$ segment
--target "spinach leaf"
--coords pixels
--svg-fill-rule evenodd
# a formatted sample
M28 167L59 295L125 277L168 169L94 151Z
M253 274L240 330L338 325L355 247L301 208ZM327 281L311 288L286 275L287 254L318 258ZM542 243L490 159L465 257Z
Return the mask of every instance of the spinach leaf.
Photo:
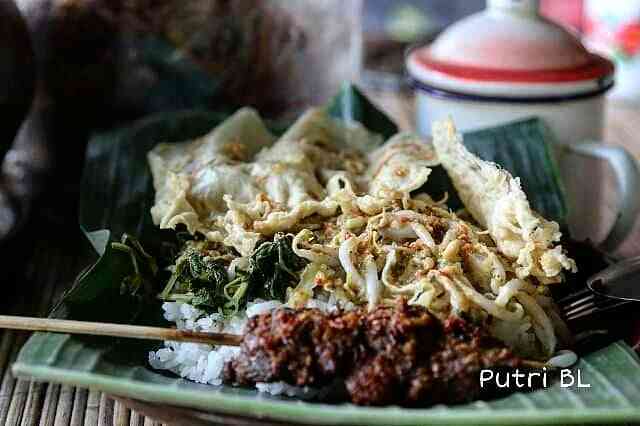
M173 273L160 297L164 300L178 300L187 302L202 310L214 312L223 307L226 302L224 295L224 287L228 284L227 269L223 261L219 258L211 257L207 249L208 243L190 241L185 244L182 252L176 260Z
M266 241L259 245L249 259L248 269L238 271L237 278L227 285L226 294L230 297L226 308L231 312L235 312L244 307L248 302L258 298L284 300L287 288L295 286L299 280L298 272L308 263L294 253L292 247L293 236L279 233L274 236L273 241Z
M208 312L220 312L230 315L245 307L247 303L258 298L284 300L287 288L295 286L299 280L298 272L308 263L294 253L292 248L293 236L279 233L274 236L273 241L265 241L260 244L249 258L247 269L237 269L235 279L228 283L227 268L221 258L214 258L207 255L207 242L188 242L176 261L172 276L159 298L170 301L182 301Z
M299 278L296 273L308 263L294 253L292 248L293 236L280 233L275 235L272 242L263 242L252 255L249 261L249 266L244 277L249 283L248 296L253 299L259 297L263 298L283 300L288 287L297 285Z

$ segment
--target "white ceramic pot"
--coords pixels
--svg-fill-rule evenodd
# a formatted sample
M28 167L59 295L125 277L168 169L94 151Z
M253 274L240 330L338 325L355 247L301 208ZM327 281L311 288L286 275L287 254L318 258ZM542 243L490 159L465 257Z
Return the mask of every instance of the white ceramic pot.
M576 141L601 140L602 136L604 120L604 98L602 94L586 98L560 102L530 102L530 103L460 98L418 88L416 92L417 124L419 131L423 134L430 134L431 122L452 117L457 125L458 129L464 132L493 126L520 119L536 116L542 118L553 132L556 139L560 144L571 145Z
M603 162L582 167L575 157L588 157L606 161L611 165L618 180L620 202L611 231L600 238L602 248L611 251L620 245L633 227L640 205L640 197L635 190L640 183L640 173L634 159L623 149L597 144L602 138L604 119L604 95L613 85L614 66L609 60L587 51L576 37L538 14L538 0L488 0L487 8L452 25L431 44L412 49L407 55L406 66L416 92L417 125L420 132L429 136L432 121L452 117L460 131L471 131L534 116L541 117L552 132L557 143L558 158L569 197L569 224L572 235L577 238L595 237L592 223L600 218L596 207L604 202L599 193Z

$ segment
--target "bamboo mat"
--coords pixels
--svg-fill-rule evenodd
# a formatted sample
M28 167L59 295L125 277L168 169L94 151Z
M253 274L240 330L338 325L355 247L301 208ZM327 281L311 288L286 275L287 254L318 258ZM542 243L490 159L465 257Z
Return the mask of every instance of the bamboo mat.
M79 271L93 260L87 257L88 245L78 229L76 215L77 207L73 200L78 186L73 182L62 182L60 189L44 195L43 199L33 212L27 233L9 246L0 248L0 313L45 316L53 304L70 284ZM0 332L0 425L37 425L74 426L87 425L148 426L161 424L134 411L98 392L53 384L35 383L16 379L11 375L10 366L27 337L27 332ZM640 135L640 110L617 106L609 110L607 139L623 144L635 154L640 156L640 143L635 143L635 139ZM378 94L374 100L389 111L403 128L410 128L412 121L412 100L407 97L399 97L395 94Z

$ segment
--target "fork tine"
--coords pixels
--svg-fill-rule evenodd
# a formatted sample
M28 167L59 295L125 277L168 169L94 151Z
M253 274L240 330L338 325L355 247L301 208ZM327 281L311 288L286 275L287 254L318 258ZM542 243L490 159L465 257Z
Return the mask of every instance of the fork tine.
M570 294L558 300L557 303L561 306L571 302L576 299L585 296L589 294L593 294L591 290L587 287L585 287L585 288L576 292Z
M589 307L586 307L581 310L566 315L567 321L574 321L578 319L583 318L590 315L599 314L607 312L626 304L631 302L627 300L611 299L606 299L600 303L596 303Z
M558 303L565 317L573 315L591 307L595 306L597 296L590 289L585 289L561 299Z
M565 314L565 319L568 321L572 321L578 318L584 317L584 316L593 314L597 311L598 307L594 304L589 305L591 306L586 306L580 309L574 310L571 312L567 314Z
M568 310L574 307L577 307L591 302L596 299L595 294L591 293L570 303L566 303L562 305L564 310Z
M579 300L580 301L564 306L563 307L564 316L568 317L584 310L587 309L596 307L597 301L595 297L592 295Z

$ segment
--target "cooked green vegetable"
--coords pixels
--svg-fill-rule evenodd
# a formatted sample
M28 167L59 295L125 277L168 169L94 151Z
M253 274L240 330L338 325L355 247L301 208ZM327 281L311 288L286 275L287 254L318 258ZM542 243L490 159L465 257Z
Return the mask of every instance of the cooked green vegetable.
M238 271L238 276L230 285L236 282L245 283L246 299L250 300L260 298L284 300L287 288L296 285L299 280L298 272L306 265L306 261L295 254L292 249L293 236L280 233L275 235L273 241L260 244L249 259L249 265L246 271Z
M218 311L228 315L236 312L252 300L259 298L284 300L287 288L295 286L299 282L298 272L305 266L306 261L295 254L292 249L292 235L276 234L273 241L266 241L259 245L249 258L246 270L237 269L235 279L229 283L227 273L227 261L223 260L224 255L212 256L205 242L188 241L175 263L173 274L159 298L165 300L184 301L200 309L210 312Z
M161 295L162 299L182 300L187 301L199 309L210 311L216 311L225 304L224 289L228 282L227 267L220 253L209 251L208 242L188 241L176 261L172 275Z
M120 284L120 294L124 295L141 296L152 294L154 291L154 279L158 272L158 267L155 258L146 252L138 240L130 235L125 233L121 236L121 241L111 243L113 249L126 253L130 257L133 272L125 277Z

